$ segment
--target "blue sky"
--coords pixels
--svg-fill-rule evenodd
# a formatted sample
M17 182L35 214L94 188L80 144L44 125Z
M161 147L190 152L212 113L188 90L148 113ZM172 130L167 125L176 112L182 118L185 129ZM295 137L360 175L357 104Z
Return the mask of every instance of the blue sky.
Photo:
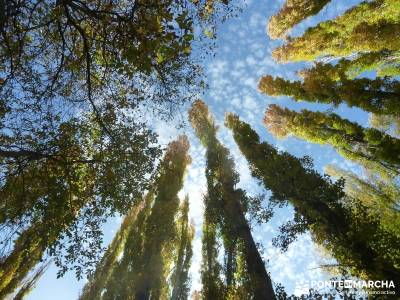
M207 60L205 68L209 89L202 98L210 107L220 127L218 137L230 150L235 159L237 170L241 176L240 187L245 189L250 195L264 192L261 186L251 177L245 160L239 153L230 133L223 125L225 112L235 112L245 121L251 124L263 139L273 144L279 149L287 151L299 157L309 154L314 160L315 168L322 173L325 165L335 163L344 168L351 169L357 168L353 163L343 160L331 147L312 144L290 137L285 140L276 140L262 125L263 114L269 104L275 103L297 110L304 108L323 111L328 110L330 106L303 102L297 103L286 97L273 98L260 94L256 88L261 75L268 74L296 79L296 71L308 66L304 63L278 64L272 60L271 51L283 41L271 41L266 34L267 20L283 5L283 1L269 0L247 0L242 13L236 18L232 18L221 25L218 30L216 55ZM279 225L291 218L292 209L289 207L278 210L270 223L253 228L254 238L264 246L263 256L273 281L282 283L289 293L297 292L304 281L328 279L329 275L322 272L318 265L330 262L330 258L311 242L309 235L302 236L292 244L286 253L281 253L271 245L272 238L276 236ZM184 189L180 194L182 198L187 193L190 198L190 216L196 228L193 263L191 270L193 289L201 289L199 272L201 251L202 196L205 192L204 159L205 151L198 142L189 126L179 130L171 123L158 122L154 126L160 137L160 143L166 144L180 133L187 133L191 142L190 152L193 161L188 171ZM76 280L73 273L67 273L62 279L56 279L56 268L52 265L38 283L36 289L26 298L30 300L65 300L76 299L84 283ZM291 35L300 35L308 27L341 14L348 8L360 2L359 0L334 0L318 14L306 20L294 28ZM368 115L360 110L342 105L334 110L337 114L366 126L368 122ZM113 218L104 227L106 243L110 241L118 228L121 218Z

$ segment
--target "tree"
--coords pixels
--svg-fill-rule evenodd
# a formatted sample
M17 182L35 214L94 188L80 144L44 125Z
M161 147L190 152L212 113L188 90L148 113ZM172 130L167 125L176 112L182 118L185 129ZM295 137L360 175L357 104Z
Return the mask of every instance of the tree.
M228 1L221 5L214 1L156 1L158 0L125 2L117 1L91 1L84 3L75 0L59 1L22 1L7 1L4 5L1 32L1 64L3 69L2 82L2 92L9 92L19 79L21 94L16 97L22 100L21 93L37 98L42 102L57 95L66 97L66 102L83 98L98 118L103 110L136 106L137 102L150 97L153 102L171 101L183 101L187 96L185 92L179 93L178 88L186 91L187 84L198 84L197 67L189 57L193 40L197 37L193 26L200 23L212 30L216 23L215 15L229 12ZM109 93L109 89L123 91L124 97ZM96 98L101 97L103 92L108 102L100 103ZM146 93L145 88L153 87L152 93ZM82 85L85 89L84 95L80 92Z
M187 216L188 200L184 202L179 222L181 231L178 235L175 220L179 208L179 199L177 195L183 184L183 179L186 167L190 162L190 158L187 153L189 148L188 140L184 135L177 140L170 143L158 170L158 174L152 187L145 198L144 206L137 215L133 222L128 222L126 241L121 245L116 236L117 243L112 243L109 249L111 260L106 255L104 262L110 261L112 263L101 263L98 270L107 276L94 276L91 283L84 289L84 293L81 298L87 297L92 298L102 294L102 299L113 299L117 298L126 299L133 296L137 299L166 299L170 294L167 281L168 275L171 271L171 264L175 254L176 259L175 264L176 268L173 277L173 284L177 298L184 296L187 291L186 286L188 278L187 272L190 265L192 232L188 224ZM116 252L121 246L123 255L119 261L115 259ZM92 294L85 293L93 287Z
M98 289L93 290L95 296L103 295L102 298L105 299L111 298L112 300L113 295L125 295L132 294L132 281L129 285L128 280L133 281L132 277L128 277L128 272L139 268L140 256L143 250L144 231L147 219L151 211L151 207L154 200L154 193L149 191L143 199L143 205L138 214L135 220L128 229L126 241L123 249L120 255L121 259L116 260L115 265L109 265L107 280L98 285L94 282L88 284L91 285L98 286ZM127 262L129 256L130 260L128 265L123 265L122 262ZM115 277L118 271L120 275L120 278ZM91 295L87 295L83 294L82 296L86 296L90 299ZM91 280L96 280L96 277ZM85 292L86 288L82 291Z
M309 60L313 60L319 57L328 56L340 57L349 55L355 52L368 51L378 51L386 49L395 51L399 49L400 45L395 35L399 30L398 18L400 17L398 8L398 4L396 0L376 0L370 2L365 1L347 11L342 15L334 19L321 23L314 27L308 29L301 37L290 39L288 43L274 50L273 55L276 60L283 62Z
M190 288L189 283L190 283L189 270L193 253L192 248L192 243L194 236L194 226L189 223L188 213L189 209L189 199L190 198L186 197L181 206L180 211L180 217L178 221L179 238L177 240L176 244L175 249L177 249L175 256L174 263L174 270L171 279L172 292L171 295L171 300L184 300L188 299L189 295Z
M96 267L94 274L90 278L88 282L84 287L79 299L84 300L96 299L100 298L102 292L111 275L112 268L118 263L118 258L121 254L126 243L128 232L132 226L137 226L138 224L139 214L143 214L146 208L144 207L150 204L143 200L130 209L128 213L124 218L122 223L119 229L111 243L108 247L101 260Z
M342 103L346 103L350 107L358 107L368 112L383 115L398 115L400 112L400 107L397 100L400 94L400 85L399 81L387 78L389 77L372 79L361 78L350 80L342 77L340 81L330 79L329 76L325 76L325 70L330 69L325 65L320 65L310 73L304 72L304 81L295 81L291 82L280 77L273 78L272 76L268 75L262 77L259 83L259 90L263 93L273 96L278 96L282 95L291 97L296 101L304 101L331 104L336 106Z
M400 278L400 271L398 267L398 252L400 248L397 236L382 228L378 219L368 214L368 210L362 205L352 198L350 207L346 206L347 199L343 191L342 181L332 183L328 177L321 175L312 169L312 164L309 158L298 159L286 152L279 152L265 141L261 143L258 135L249 125L241 121L237 116L231 114L226 117L226 126L232 130L234 139L249 163L253 175L263 182L264 186L272 192L272 200L282 204L289 202L295 208L295 219L281 228L284 234L274 242L286 250L291 241L295 239L297 235L307 229L311 230L314 240L328 249L343 268L349 270L353 275L374 280L381 280L378 278Z
M307 110L302 110L298 112L274 105L270 105L265 114L264 123L271 133L279 137L285 137L290 134L302 139L319 144L328 144L335 148L339 153L346 158L353 160L387 177L391 175L394 176L400 174L400 140L385 134L373 128L364 128L358 124L342 118L333 113L328 114L320 112L314 112Z
M187 153L189 148L189 144L185 135L176 141L171 143L161 166L160 176L156 182L157 188L157 192L151 212L147 220L144 235L145 237L143 247L146 250L143 252L137 282L135 294L137 299L150 299L150 295L156 299L160 297L163 283L161 281L164 270L161 252L174 238L175 233L174 218L178 210L179 200L177 195L183 184L183 179L186 167L191 161L190 157Z
M386 115L370 114L369 119L369 125L373 128L377 129L384 133L389 134L397 138L400 138L400 117L393 115Z
M34 272L31 276L27 278L23 284L15 295L13 299L16 300L23 300L31 291L35 286L37 282L48 268L50 261L46 263L45 263L36 270Z
M265 268L264 264L253 239L249 225L244 215L244 204L247 200L244 191L234 187L240 179L234 168L234 163L232 158L230 157L229 150L222 145L216 138L216 127L213 118L209 113L207 106L201 100L197 100L193 105L189 112L189 118L197 136L207 151L206 156L207 164L206 173L208 192L208 197L209 203L206 202L206 209L210 209L213 216L212 222L219 225L221 232L225 238L230 240L234 239L243 245L243 253L250 279L251 289L254 299L275 299L274 291L272 286L272 282ZM211 237L211 246L215 245ZM227 268L227 274L232 271ZM209 267L213 264L207 264Z
M279 11L279 12L270 18L268 25L268 34L272 39L283 38L287 35L291 28L305 19L311 16L315 15L325 7L331 0L286 0L283 7Z
M202 255L201 272L202 290L201 294L203 299L217 299L215 300L223 299L224 295L224 284L220 276L222 268L218 260L218 246L217 225L210 214L210 207L208 204L209 200L206 195L204 199L205 207L202 232Z
M358 199L364 206L368 207L370 213L375 215L382 220L382 224L387 228L392 230L395 234L400 235L400 223L399 221L400 205L399 201L400 197L400 188L393 182L384 182L372 177L368 179L364 179L352 172L344 170L333 165L329 165L325 167L325 172L329 175L336 178L343 178L345 181L345 190L346 194L355 199Z
M154 134L133 124L122 126L115 130L118 134L118 139L111 141L104 136L96 123L89 127L86 121L80 121L62 123L59 134L46 143L46 147L29 150L19 149L6 151L8 166L5 183L1 190L1 220L4 232L8 228L11 233L3 237L3 249L12 248L4 253L0 273L0 293L4 295L11 293L34 266L40 261L47 251L49 255L54 257L55 264L60 267L59 276L69 269L74 269L78 278L82 277L83 272L89 273L96 263L101 250L102 235L100 228L102 222L110 215L123 211L134 202L140 192L148 187L148 179L144 179L154 168L154 161L159 155L159 147L152 145L156 140Z
M376 71L377 77L385 78L386 76L393 77L400 73L400 56L398 51L393 51L383 50L378 52L371 52L359 53L352 58L342 58L335 64L325 64L317 61L311 68L300 71L299 74L302 78L309 78L316 77L320 78L321 73L324 73L330 80L337 81L341 81L344 79L354 79L364 72L369 71Z
M141 119L143 110L152 110L156 116L169 118L181 103L192 100L194 95L203 87L200 69L201 57L192 55L192 46L208 47L209 40L199 27L213 31L221 17L234 9L225 1L157 1L92 1L64 0L12 1L0 1L0 223L13 234L5 239L8 248L16 238L17 231L23 231L47 214L47 185L59 180L58 188L67 186L72 197L78 197L80 212L74 211L73 223L61 221L68 224L52 243L46 243L46 248L51 247L51 254L59 256L55 261L62 275L67 269L77 267L78 278L83 271L83 265L91 267L95 259L78 259L79 255L93 256L93 247L83 252L83 236L78 236L81 231L96 238L96 248L100 243L99 223L115 213L125 214L135 200L148 186L148 178L160 153L155 144L156 136ZM86 229L78 231L77 238L68 228L79 224ZM72 186L79 186L80 195L75 195Z

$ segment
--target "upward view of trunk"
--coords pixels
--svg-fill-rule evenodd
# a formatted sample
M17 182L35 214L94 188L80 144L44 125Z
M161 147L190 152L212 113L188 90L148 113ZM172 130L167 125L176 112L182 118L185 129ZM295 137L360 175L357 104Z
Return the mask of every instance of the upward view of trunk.
M245 199L244 191L234 188L238 180L238 175L235 170L233 161L229 156L229 151L216 139L216 127L206 105L200 99L194 103L189 113L189 117L196 134L206 149L206 157L207 163L206 174L208 185L208 193L212 195L220 195L214 199L215 206L218 206L224 222L233 236L230 238L236 238L244 244L244 257L248 270L248 275L250 279L254 299L276 299L271 279L265 269L264 263L259 253L251 233L250 228L244 214L241 204Z
M185 136L181 136L179 139L170 143L158 170L158 176L147 195L143 199L140 205L133 207L125 218L119 231L98 266L93 278L85 287L80 299L132 299L144 300L155 299L165 299L169 293L168 275L171 271L173 253L177 253L177 259L175 263L175 271L172 275L173 284L173 294L176 300L184 299L187 292L188 271L191 259L191 241L194 235L188 220L188 199L185 200L179 223L181 227L179 232L175 219L178 213L180 200L177 195L183 185L183 180L186 167L190 162L188 154L189 144ZM182 241L177 244L176 239Z
M242 210L240 204L234 191L227 191L223 198L232 200L225 200L224 207L226 216L233 222L235 222L234 229L238 237L244 243L244 254L250 279L254 289L254 299L275 299L274 288L273 290L272 282L266 270L262 259L252 236L250 228Z
M218 257L217 230L216 225L213 221L209 213L209 206L207 206L208 202L209 202L206 195L204 201L206 205L204 214L204 218L202 232L202 259L201 272L202 290L202 294L204 299L214 299L218 300L223 299L223 285L222 281L220 277L221 270L221 266L218 261Z
M180 229L179 236L179 243L177 257L175 261L175 270L172 276L171 284L172 286L171 300L184 300L188 299L190 287L188 286L189 280L189 271L191 260L193 254L192 247L192 243L194 236L194 227L189 221L188 211L189 209L189 199L190 198L186 197L180 210L181 214L179 224Z

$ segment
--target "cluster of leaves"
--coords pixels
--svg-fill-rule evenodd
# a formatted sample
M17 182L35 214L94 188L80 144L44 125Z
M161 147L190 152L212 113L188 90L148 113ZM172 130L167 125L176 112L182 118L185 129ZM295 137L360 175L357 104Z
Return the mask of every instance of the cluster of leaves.
M292 27L299 23L308 17L316 14L324 8L331 0L287 0L277 14L271 17L268 23L268 33L270 37L274 39L281 38L285 37Z
M380 131L400 139L400 116L390 115L386 115L370 114L369 120L368 120L371 127L378 129Z
M400 234L400 225L399 221L400 205L398 201L400 198L400 188L396 185L394 181L383 181L375 176L369 176L369 178L363 178L350 171L343 170L333 165L329 165L325 167L325 172L332 177L339 178L343 178L345 181L345 190L346 194L355 199L359 200L364 206L368 207L370 213L380 218L382 225L391 230L398 235Z
M379 51L384 49L397 51L400 46L398 40L394 35L399 31L399 26L398 21L400 17L398 0L376 0L374 1L365 1L357 6L350 9L342 15L334 19L323 22L314 27L307 29L303 36L295 38L289 39L288 43L274 50L273 55L276 60L285 62L292 61L313 60L322 56L347 56L355 52L367 51L372 52Z
M335 65L325 65L317 62L312 68L301 71L299 75L305 78L315 76L320 73L321 69L325 72L325 76L335 81L339 81L344 78L349 79L353 79L365 72L372 71L376 71L377 77L392 77L400 74L400 51L390 51L385 49L377 52L365 52L357 53L353 59L343 58L339 59Z

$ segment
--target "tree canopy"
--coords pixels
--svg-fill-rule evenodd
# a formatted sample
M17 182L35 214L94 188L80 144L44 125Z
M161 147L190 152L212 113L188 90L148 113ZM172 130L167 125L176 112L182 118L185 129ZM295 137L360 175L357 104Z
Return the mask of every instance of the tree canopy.
M9 260L21 251L28 253L28 248L33 247L30 263L21 263L20 278L47 253L54 257L61 276L69 269L74 269L78 277L90 273L101 252L102 233L99 226L111 215L126 213L149 186L156 163L161 153L155 134L141 116L145 112L153 112L155 117L170 118L179 106L192 100L203 87L201 65L203 57L213 42L217 23L237 9L227 1L140 1L42 1L0 1L0 222L3 229L1 255L5 271L11 263L16 271L19 267Z

